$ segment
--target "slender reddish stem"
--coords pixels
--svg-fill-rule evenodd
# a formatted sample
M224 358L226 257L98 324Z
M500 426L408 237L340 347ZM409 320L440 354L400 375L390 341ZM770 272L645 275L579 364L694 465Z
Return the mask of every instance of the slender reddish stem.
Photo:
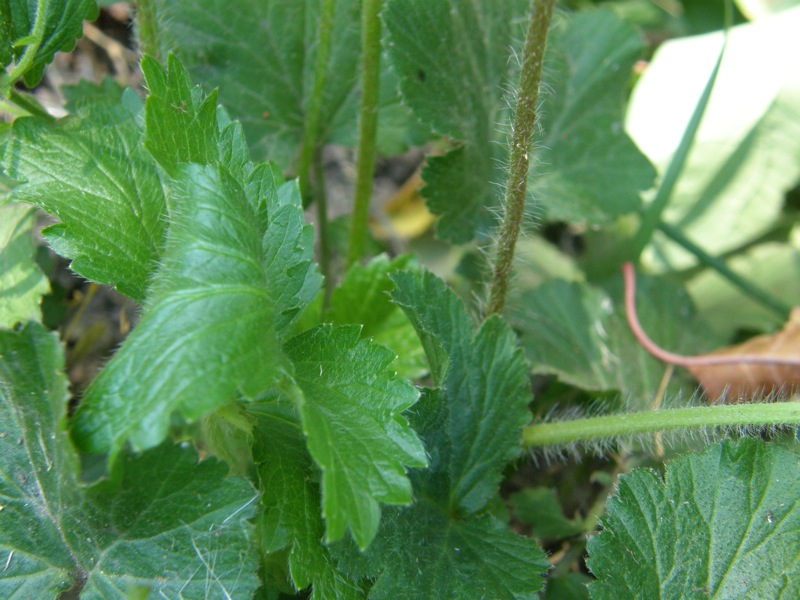
M622 267L625 285L625 310L628 323L635 338L645 350L656 358L666 363L684 367L693 367L738 364L756 364L800 366L800 358L779 357L766 355L754 355L702 356L685 356L676 354L663 349L650 339L642 328L637 316L635 300L636 291L634 266L630 263L625 263Z

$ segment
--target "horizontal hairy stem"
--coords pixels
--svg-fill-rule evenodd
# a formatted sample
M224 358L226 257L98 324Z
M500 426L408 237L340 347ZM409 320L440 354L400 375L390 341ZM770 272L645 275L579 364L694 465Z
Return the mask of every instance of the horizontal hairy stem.
M530 448L561 445L609 438L681 430L734 427L800 426L800 402L794 401L783 402L722 405L681 408L647 412L609 415L548 423L538 423L525 428L523 435L523 446Z

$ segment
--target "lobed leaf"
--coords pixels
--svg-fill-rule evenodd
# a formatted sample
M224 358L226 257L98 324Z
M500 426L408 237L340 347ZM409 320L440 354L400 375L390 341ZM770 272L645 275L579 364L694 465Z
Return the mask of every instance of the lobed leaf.
M148 90L148 96L145 103L146 148L170 176L175 176L180 163L211 164L219 157L217 113L217 95L216 90L203 99L197 89L193 90L192 83L186 71L174 55L169 55L167 71L152 57L145 56L142 60L141 67Z
M254 169L243 186L223 167L189 165L181 169L172 186L172 221L160 271L155 275L141 322L88 390L72 422L73 437L84 451L116 454L127 439L137 450L155 446L165 438L173 412L193 421L229 403L241 394L249 398L271 386L280 372L288 366L280 347L280 336L309 296L313 297L320 282L310 263L309 231L305 228L297 194L280 206L274 173L265 165Z
M49 290L49 282L36 264L34 259L35 249L33 238L33 227L35 211L27 206L6 206L0 208L0 327L13 327L16 323L30 319L41 321L41 299Z
M72 260L71 269L87 279L114 286L122 293L140 302L144 300L150 278L160 258L166 233L166 195L155 164L142 146L143 133L139 121L141 105L133 93L123 94L121 102L119 89L113 87L81 102L76 115L53 122L31 117L15 120L3 159L3 166L8 175L22 182L9 196L12 201L32 204L55 216L61 222L45 229L42 233L56 252Z
M419 274L402 272L392 275L397 287L392 297L404 310L420 335L431 363L434 381L441 384L444 420L441 425L448 442L429 444L436 449L438 458L432 461L432 478L441 473L449 479L449 501L451 509L473 513L481 509L496 492L504 466L520 454L521 429L530 421L530 415L527 406L531 398L526 363L515 336L505 323L497 317L491 317L473 334L471 322L460 302L441 280L426 272Z
M127 592L137 587L165 597L206 598L249 597L258 585L255 559L248 553L255 492L244 479L225 478L226 466L211 459L198 465L195 452L169 444L135 458L126 454L120 462L118 486L108 483L88 489L78 483L78 458L63 428L67 404L67 382L63 372L63 356L56 337L31 322L16 333L0 330L0 487L0 560L5 565L0 582L0 595L5 598L21 597L54 598L65 592L89 599L127 599Z
M402 413L416 402L419 392L387 370L395 356L388 349L359 339L360 327L323 325L294 337L283 349L293 363L295 380L299 390L294 396L300 415L310 454L322 471L322 503L328 541L339 540L348 526L360 548L365 548L376 534L380 519L379 503L404 504L411 502L411 485L406 475L406 466L423 467L427 464L424 448Z
M640 470L621 477L617 495L608 502L601 535L590 540L588 565L598 580L590 586L591 596L598 599L639 596L656 597L795 598L800 592L798 561L800 557L800 512L797 501L800 490L800 459L796 453L785 448L753 440L715 444L702 453L683 457L668 465L663 480L652 471Z

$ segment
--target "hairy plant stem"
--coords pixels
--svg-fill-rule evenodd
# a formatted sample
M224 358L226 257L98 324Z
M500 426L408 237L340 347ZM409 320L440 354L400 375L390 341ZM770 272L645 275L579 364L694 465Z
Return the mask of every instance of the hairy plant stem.
M328 70L332 40L333 19L336 4L336 0L323 0L319 24L317 50L314 74L310 99L306 110L304 134L298 162L297 173L302 196L304 209L314 200L315 192L311 190L310 173L315 154L319 149L319 134L322 105Z
M529 154L537 117L537 107L543 62L548 32L556 0L532 0L530 21L523 52L522 67L512 134L509 178L506 186L505 217L499 239L487 312L487 316L503 311L510 280L516 242L519 235L523 219L529 167Z
M319 252L318 256L320 271L324 278L325 291L323 308L327 307L327 303L333 288L333 283L330 273L330 247L327 216L327 201L324 166L321 149L314 155L313 171L315 186L315 198L317 209L317 230L319 237Z
M142 53L150 56L160 61L160 53L158 39L158 30L155 5L155 0L136 0L136 21L139 46Z
M361 96L359 130L359 142L357 160L357 170L351 226L347 258L347 267L357 262L363 257L367 233L370 199L372 191L375 164L378 111L378 99L380 76L381 34L380 11L383 0L364 0L362 6L362 50L361 73Z
M547 423L541 423L528 426L523 432L523 446L530 448L565 445L580 442L687 429L701 429L721 427L742 427L795 426L800 425L800 404L795 397L794 401L704 406L662 410L658 411L601 416Z

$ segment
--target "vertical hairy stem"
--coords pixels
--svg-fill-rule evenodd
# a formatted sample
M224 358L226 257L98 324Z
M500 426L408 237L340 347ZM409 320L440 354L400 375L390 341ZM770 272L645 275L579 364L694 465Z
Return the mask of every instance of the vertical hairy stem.
M381 0L364 0L362 7L362 54L361 77L361 99L359 129L359 141L357 163L357 172L351 228L347 258L348 267L363 257L367 231L370 197L371 197L375 162L375 147L377 127L377 108L379 87L381 46L380 41L381 29L380 18Z
M670 409L657 411L603 416L531 425L523 431L523 445L527 448L564 445L581 442L686 429L700 429L722 427L735 427L800 425L800 405L796 400L783 402L721 405Z
M313 165L314 178L316 189L315 198L317 205L317 229L319 237L319 266L325 282L325 292L324 301L326 306L331 292L332 292L333 282L330 275L330 245L328 232L327 211L327 198L326 194L324 166L322 156L322 152L318 150L315 154Z
M510 280L516 242L520 232L523 218L529 166L529 153L537 117L537 107L547 35L554 8L555 0L532 0L531 16L523 53L522 69L513 126L509 176L506 189L505 216L498 244L496 260L489 301L487 315L499 313L503 310Z
M321 16L319 25L317 50L315 68L311 96L306 111L304 133L297 171L304 207L308 206L313 198L310 179L310 173L315 154L318 150L320 119L328 69L332 39L333 19L336 0L323 0Z
M155 0L136 0L136 22L140 49L142 53L151 56L160 62L160 53L159 49L157 24L155 4Z

